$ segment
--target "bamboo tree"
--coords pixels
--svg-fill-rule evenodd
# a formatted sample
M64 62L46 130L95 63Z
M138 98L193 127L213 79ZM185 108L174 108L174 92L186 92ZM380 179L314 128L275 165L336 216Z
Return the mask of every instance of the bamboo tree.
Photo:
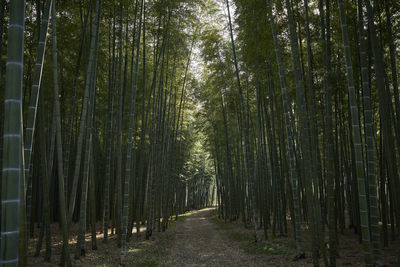
M90 77L90 98L88 104L87 123L86 130L85 151L83 175L82 184L81 200L80 207L79 228L79 232L77 246L77 250L75 258L79 258L81 256L85 256L86 251L85 240L86 229L87 213L88 192L89 182L89 175L93 176L93 173L90 174L90 165L93 157L92 153L93 133L92 129L93 125L94 106L95 96L95 86L94 81L95 76L93 68L90 73L86 74Z
M109 61L109 82L108 105L108 119L107 132L106 155L106 169L104 191L104 207L103 222L104 230L104 241L107 241L108 237L108 233L110 214L110 181L112 177L113 139L113 124L114 102L114 79L115 57L115 23L113 23L113 31L112 58L110 63ZM109 45L111 42L109 39ZM109 50L111 55L110 48Z
M137 179L136 172L137 168L135 168L130 176L129 191L129 198L128 203L131 203L131 205L128 205L127 226L128 227L127 232L127 241L128 243L132 234L134 223L134 214L136 206L135 189L136 177ZM139 1L135 1L134 18L134 24L132 34L132 44L136 42L137 22L138 11L139 5ZM134 72L135 47L136 46L132 45L131 51L130 74L130 79L129 83L131 88L132 88ZM131 156L133 164L136 162L136 153L131 152L134 154ZM132 131L136 133L137 121L134 121L133 127ZM137 145L136 143L133 145L134 141L131 145L135 146ZM131 137L136 140L135 136ZM140 46L140 39L139 44Z
M256 76L257 82L256 86L257 124L257 150L256 171L259 181L263 185L260 191L264 191L265 181L269 181L271 176L273 180L280 181L280 176L277 170L276 161L275 147L272 145L273 154L272 155L273 160L271 160L273 164L271 169L271 162L269 161L267 151L264 150L264 143L266 144L263 134L264 119L262 115L262 97L259 83L258 78L258 61L256 58ZM264 224L264 235L267 240L267 230ZM283 224L279 223L280 235L283 235L282 229L281 225ZM278 202L278 218L280 218L280 206ZM263 220L267 221L266 220L266 215L263 215ZM263 205L265 201L260 201L261 205ZM277 191L280 192L280 188L278 187ZM275 138L271 135L271 139ZM264 195L263 199L265 199L265 192ZM268 172L271 171L272 175ZM264 164L266 160L267 164ZM262 208L263 211L266 208ZM268 165L268 168L265 166Z
M171 109L174 108L172 102L176 99L172 97L174 83L175 81L176 66L176 62L177 54L175 53L173 57L172 75L170 85L168 100L168 104L167 117L164 122L164 136L165 140L164 145L165 143L164 149L165 149L163 158L165 158L165 165L173 158L171 154L173 150L173 144L170 144L173 142L171 133L170 133L172 129L170 128L171 124L171 116L172 112ZM170 166L165 166L166 170L167 182L167 195L163 201L163 221L162 230L163 232L167 229L168 225L169 218L172 214L172 205L170 205L173 192L172 188L173 181L173 164L169 165ZM168 83L167 79L165 85L168 89ZM165 96L167 98L167 90Z
M342 40L344 48L346 68L346 76L348 85L349 101L353 134L353 142L355 151L358 189L359 195L358 195L360 207L360 213L362 237L363 246L366 266L373 266L373 261L371 256L370 231L368 213L368 208L366 196L366 189L364 173L364 163L362 153L360 130L359 114L356 96L355 92L353 71L347 26L346 17L342 0L338 0L339 11L342 35Z
M131 94L129 122L128 141L127 153L126 160L125 179L124 192L122 218L122 235L121 258L121 263L123 264L125 260L126 252L126 240L128 220L127 212L128 212L129 189L130 185L129 184L131 175L132 161L132 150L133 142L132 144L133 133L134 115L137 89L138 77L139 62L140 50L140 41L142 21L143 6L144 0L141 0L139 17L139 21L138 36L136 46L136 57L134 75L134 79L131 83L130 94ZM132 205L134 203L129 203Z
M6 82L4 100L3 150L2 183L1 206L2 204L0 254L0 264L6 266L17 266L26 264L24 247L26 243L24 232L21 233L19 229L21 218L20 208L21 195L25 194L23 186L24 180L24 159L22 137L23 139L22 118L22 90L24 43L25 11L25 0L17 0L10 3L10 17L8 29L7 64L6 65ZM19 243L22 237L23 244Z
M337 248L337 226L336 228L337 219L335 213L335 199L334 188L335 186L334 175L332 171L335 168L333 158L334 157L333 140L332 113L332 100L331 77L331 60L330 19L330 1L326 0L326 15L324 16L322 6L321 23L321 32L323 52L324 74L325 105L325 147L326 167L327 171L325 175L327 178L327 199L328 209L329 235L329 252L330 266L336 266L336 258L338 253ZM326 25L324 22L324 17L326 17Z
M396 131L396 135L397 137L400 133L399 128L400 130L400 107L398 87L397 71L396 58L396 50L393 38L392 23L392 18L389 5L388 0L384 0L384 4L386 19L387 36L389 44L390 59L392 82L394 95L394 99L396 114L396 119L397 123L395 123Z
M39 256L42 244L43 236L46 235L46 244L45 261L50 262L51 254L51 237L50 220L49 185L49 180L47 160L47 151L46 149L44 119L43 91L40 92L39 107L39 113L40 117L39 122L39 136L41 159L41 166L43 174L43 182L42 180L43 194L42 207L43 211L42 222L40 232L40 234L36 248L35 256Z
M248 127L246 110L244 104L243 94L241 85L240 80L238 64L237 62L235 46L233 36L232 24L231 20L229 4L229 0L226 0L226 4L228 13L228 17L230 34L231 43L235 69L236 73L237 84L239 93L239 97L241 114L242 125L244 133L245 138L245 147L246 169L246 176L249 182L250 188L251 201L253 206L253 214L255 234L255 241L259 240L258 227L258 216L257 205L255 197L255 191L254 162L253 155L251 151L250 144L249 128Z
M80 211L79 230L76 258L86 254L85 238L87 214L88 191L89 191L91 224L92 236L92 249L97 250L96 238L95 219L95 212L96 208L94 186L95 188L94 179L94 154L93 141L94 132L93 128L94 122L96 91L96 73L98 46L99 23L97 23L97 27L94 29L96 38L95 41L96 44L94 54L94 65L90 73L86 73L89 77L89 90L90 98L89 96L87 119L85 153L82 187ZM100 12L97 12L97 20L99 21Z
M123 9L123 4L121 1L120 5L119 36L119 54L118 58L119 62L118 69L118 95L117 128L117 161L116 172L114 208L116 213L116 227L118 242L118 246L122 245L121 244L121 227L122 219L121 221L122 203L122 140L122 135L123 127L122 123L123 111L123 97L124 93L123 80L123 24L124 14Z
M88 87L89 95L86 130L85 151L82 185L81 201L80 206L79 230L77 246L75 258L78 258L85 255L86 251L85 241L87 213L87 206L88 186L90 171L90 166L93 155L92 156L93 128L94 112L96 89L96 73L97 59L98 41L101 1L96 2L95 16L92 31L92 38L94 37L91 54L92 62L89 62L88 71L86 78L85 91ZM95 245L92 249L96 249ZM92 175L94 175L92 171Z
M87 72L85 83L84 95L81 114L76 154L75 163L74 176L69 203L68 218L68 224L72 223L72 218L74 210L80 170L82 156L83 140L86 121L87 117L89 96L90 87L91 81L91 77L87 74L91 73L93 68L95 68L95 51L97 46L96 37L96 30L99 26L99 17L100 13L101 1L97 0L96 5L94 17L95 17L92 25L92 29L90 45L89 60L87 67Z
M3 52L3 41L4 23L5 7L6 1L4 0L0 0L0 55L2 56L3 55L2 50ZM0 168L2 168L3 148L3 138L1 138L0 141ZM2 135L3 130L4 114L4 112L0 117L0 135ZM1 57L0 62L0 77L3 77L2 71L2 65L3 65L2 61L2 57ZM0 215L2 211L2 209L1 204L0 206ZM0 180L2 180L2 172L0 175ZM1 185L1 181L0 183L0 193L2 189ZM1 219L0 221L0 230L1 228Z
M96 185L95 176L96 176L95 167L94 161L96 160L94 152L95 151L95 147L93 144L91 153L93 156L92 155L92 160L90 162L90 168L89 189L90 213L91 235L91 244L92 250L97 250L96 224L96 207L97 209L96 200L96 195L95 190ZM92 129L92 136L95 136L95 126L93 126ZM95 112L94 110L93 113Z
M0 0L0 50L1 52L3 47L3 43L4 21L6 4L6 0ZM3 76L2 71L2 66L0 66L0 75ZM1 153L0 155L2 155Z
M139 151L144 151L145 143L145 139L147 128L147 115L145 111L146 93L146 15L145 2L143 2L143 42L142 40L143 46L142 67L143 71L142 76L142 103L141 108L142 112L141 117L141 129L140 138ZM141 203L137 203L137 207L136 212L137 216L136 221L136 227L137 235L139 238L140 232L140 225L141 213L143 210L144 203L146 198L146 193L147 187L143 190L138 190L138 197ZM145 161L144 157L140 157L138 169L138 178L139 176L138 188L145 186L145 181L146 179L144 173L144 167Z
M393 145L394 141L391 124L391 116L393 116L392 102L388 91L385 87L385 79L386 75L382 52L379 44L373 19L375 17L369 0L365 0L370 37L370 41L374 59L374 68L376 72L376 86L378 93L379 103L379 107L382 123L382 133L385 139L384 142L387 158L388 169L391 185L394 191L394 198L392 203L396 210L397 222L400 217L399 210L399 199L398 195L400 186L397 165L397 159L395 151L391 146ZM373 239L369 241L373 242L372 247L374 251L374 264L380 264L380 238L378 239L377 235L376 220L377 206L374 201L371 205L372 205L372 209L371 220L374 228L371 235ZM374 197L376 194L375 188L369 188L371 192L371 200L375 201ZM368 180L373 187L375 180L371 175ZM398 252L398 265L400 262L400 255ZM399 147L400 143L397 144Z
M303 163L306 170L305 184L305 188L307 196L308 215L310 219L310 226L313 237L312 246L314 265L318 265L318 251L322 250L323 259L327 264L324 247L319 245L321 238L319 218L320 214L318 206L315 205L316 201L315 200L316 196L313 192L313 183L316 179L313 176L313 166L309 135L309 120L306 105L305 97L303 89L303 80L300 61L299 50L297 40L297 36L292 7L288 0L285 1L288 13L289 27L289 31L294 72L296 87L296 105L298 106L300 129L300 135L301 141L300 145L303 153Z
M158 29L159 27L159 33L157 37L157 42L154 48L154 59L152 83L150 89L149 102L150 104L150 97L153 96L152 102L149 106L148 112L150 112L150 106L151 108L151 125L149 135L150 140L149 163L147 171L146 188L145 198L147 211L146 239L149 239L152 235L154 218L155 198L155 177L157 177L157 161L156 148L158 144L157 133L158 128L156 124L159 100L158 93L160 90L156 91L157 83L157 79L159 67L161 68L161 78L164 65L165 55L165 51L168 41L171 12L169 11L167 16L165 16L161 21L161 14ZM161 22L165 27L162 32L160 32ZM162 84L162 79L160 79L160 84Z
M86 41L86 32L88 21L89 16L89 12L92 7L92 2L91 0L84 19L84 24L82 28L82 33L77 62L76 64L75 75L73 85L73 93L71 99L70 112L67 129L66 128L65 146L64 169L64 175L66 182L66 186L68 185L68 181L70 174L69 175L70 163L70 158L71 142L73 127L75 110L76 94L81 66L82 56L84 48ZM67 200L68 202L68 194L66 194Z
M71 266L71 262L69 254L68 241L68 226L66 208L66 203L64 191L63 163L62 143L61 132L60 104L59 101L58 78L57 46L56 29L56 14L55 3L53 3L52 8L52 53L54 92L55 119L56 129L57 155L58 179L58 190L60 210L59 209L63 240L63 257L61 261L61 266Z
M159 49L159 53L157 53L157 48L155 51L155 63L153 71L153 79L151 87L151 93L153 97L151 114L152 116L151 120L150 139L150 149L149 166L147 172L148 177L147 186L147 198L146 202L147 206L147 216L146 235L146 239L152 236L154 218L154 214L156 191L155 193L156 188L155 179L157 176L157 154L156 147L158 146L157 133L157 125L156 125L159 100L158 93L156 90L157 85L156 84L158 69L161 61L161 66L160 68L162 73L165 57L165 49L167 40L166 40L168 32L168 25L163 34L161 48ZM168 16L168 20L167 25L169 24L169 20L170 16Z
M79 230L77 246L75 257L77 259L81 256L85 256L86 252L86 241L85 241L87 214L87 203L88 189L90 166L91 157L93 157L92 152L92 138L93 140L92 131L93 107L94 103L91 101L94 100L94 91L91 87L90 98L88 105L89 109L87 121L86 132L86 137L85 152L82 185L79 222ZM88 73L88 75L92 76L92 73Z
M271 5L271 1L267 0L268 16L271 28L278 69L281 86L282 99L282 103L284 115L286 130L288 149L289 158L290 174L293 198L294 211L294 215L296 240L296 246L298 254L296 257L300 259L305 257L302 241L301 228L300 205L298 184L298 180L295 168L295 156L293 134L290 123L290 112L288 100L287 91L286 77L284 69L283 62L278 42L278 37L275 29L275 25L274 18L272 14Z
M370 95L369 73L366 60L367 59L366 50L366 43L364 29L364 22L362 6L362 0L358 0L359 33L360 45L360 60L362 81L364 110L365 130L366 145L367 171L368 199L370 207L370 225L371 229L370 238L372 242L375 264L381 265L381 259L380 230L379 227L379 214L377 196L377 185L375 168L376 168L375 160L374 135L373 118Z
M30 217L31 217L32 187L31 189L32 184L30 180L32 174L30 170L32 162L31 156L32 152L35 128L38 102L41 85L41 81L47 36L48 27L49 23L49 17L51 9L52 4L54 0L46 0L45 7L43 13L42 23L40 29L40 33L38 42L37 55L36 62L34 68L34 79L31 91L31 94L28 112L27 124L25 133L24 144L24 154L25 178L28 179L25 189L27 208L26 207L27 219L27 228L29 231Z

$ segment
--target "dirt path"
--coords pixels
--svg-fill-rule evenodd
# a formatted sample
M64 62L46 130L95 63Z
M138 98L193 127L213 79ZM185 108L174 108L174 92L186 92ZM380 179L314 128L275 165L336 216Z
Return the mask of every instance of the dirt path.
M209 221L209 216L213 209L203 209L187 216L184 222L181 223L180 226L173 229L175 238L173 245L169 250L168 256L159 263L163 266L266 266L265 258L255 255L246 254L243 250L230 244L229 240L225 239L219 232L216 225Z

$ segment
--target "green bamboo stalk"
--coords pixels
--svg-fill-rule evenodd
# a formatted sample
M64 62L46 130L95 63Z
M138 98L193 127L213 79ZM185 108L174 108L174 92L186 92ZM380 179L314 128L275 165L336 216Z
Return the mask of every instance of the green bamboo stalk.
M0 0L0 51L2 51L3 45L3 40L4 24L5 10L6 4L6 0ZM2 64L0 64L0 76L3 76L2 71ZM2 156L2 152L0 155L1 156Z
M335 213L334 175L333 171L335 168L333 159L334 155L333 144L332 107L331 71L331 62L330 23L330 5L329 0L326 0L326 29L324 21L325 16L322 12L321 17L321 32L323 52L324 76L324 80L323 82L325 94L325 115L324 119L325 127L325 160L327 183L327 198L329 231L329 252L330 266L336 266L337 248L337 240L336 225L337 219ZM322 2L320 9L323 12Z
M298 255L295 257L304 259L305 255L302 242L301 228L300 205L299 195L298 180L296 171L295 166L295 156L293 134L290 123L290 113L287 92L286 76L283 64L283 60L281 54L278 41L278 37L275 29L275 25L274 18L272 14L271 5L271 1L267 0L268 12L268 16L271 28L274 44L275 52L281 86L282 99L282 103L286 128L287 141L289 158L290 174L294 206L295 222L296 246Z
M130 176L131 181L129 185L129 191L130 193L128 202L132 204L128 206L128 216L127 221L128 219L127 225L128 229L127 230L127 242L129 242L131 235L132 237L132 233L134 222L134 212L136 205L135 183L136 173L135 168ZM139 5L139 1L137 0L135 1L134 18L134 24L132 34L132 44L134 44L136 40L137 24L137 16ZM130 87L133 83L134 73L134 66L135 50L136 46L132 45L131 55L130 70ZM132 162L136 162L136 153L132 152L133 153L132 158ZM135 128L137 127L137 121L134 121L133 132L136 134ZM132 142L133 147L135 147L136 143ZM136 140L135 136L132 136L133 140ZM140 40L139 43L140 46Z
M91 155L93 151L92 147L93 139L93 129L94 111L96 91L96 75L97 57L100 19L101 1L96 2L95 16L92 31L92 38L94 37L92 49L95 50L91 51L92 65L88 70L85 87L89 88L89 95L86 130L85 153L83 171L81 198L80 208L79 227L78 241L77 244L75 258L78 258L85 255L86 251L86 244L85 240L87 216L88 188L91 161L93 161L93 155ZM94 173L90 174L94 176Z
M76 93L78 85L79 75L81 67L82 56L84 49L86 41L86 32L88 21L90 11L92 7L92 1L90 1L88 9L85 16L83 25L82 29L81 40L79 50L78 57L75 69L75 75L73 85L73 90L71 100L70 109L70 113L68 121L68 125L66 130L65 145L64 169L64 174L66 186L66 199L68 203L68 195L67 191L68 185L68 180L70 176L69 169L70 171L71 143L75 111Z
M31 94L28 113L27 124L25 132L24 147L25 176L27 180L27 184L25 185L26 203L26 215L27 229L30 229L32 196L32 187L31 178L32 174L30 170L32 162L31 155L32 157L33 144L36 121L37 109L40 90L43 66L49 21L49 17L53 0L46 0L45 6L44 8L42 21L38 43L36 62L34 68L34 77Z
M364 173L364 165L360 132L359 112L357 102L354 84L354 80L349 41L347 25L345 12L343 2L342 0L338 0L339 11L342 34L342 40L344 48L346 68L346 76L348 85L349 97L349 101L351 113L351 118L353 138L355 152L358 188L359 196L360 213L362 238L366 266L373 266L373 261L371 253L370 227L369 226L368 210L366 194L366 189Z
M380 45L378 41L374 21L374 13L371 4L369 0L363 0L366 6L370 40L371 45L374 58L374 67L376 74L376 88L378 92L379 106L382 125L381 130L384 137L384 144L387 155L386 159L390 178L391 188L393 191L393 203L391 200L391 204L396 210L396 221L398 221L400 217L400 202L399 193L400 183L398 174L397 159L395 149L392 147L395 140L394 140L391 123L392 119L391 119L394 114L391 97L390 98L389 88L386 88L385 81L387 77L384 63L384 59ZM376 236L376 242L372 239L373 244L372 245L375 251L374 256L375 264L380 264L378 250L380 250L380 245ZM376 222L376 210L375 204L373 204L371 218L374 225ZM396 135L397 146L400 146L400 136ZM400 252L398 254L397 264L400 264ZM376 228L372 234L373 239L376 234ZM395 123L395 129L397 135L396 127L397 128ZM400 245L397 249L400 251ZM377 192L373 192L374 196Z
M56 27L56 16L55 1L52 6L52 53L54 92L55 119L56 127L57 158L59 194L60 218L63 240L63 251L61 263L62 266L71 266L71 262L69 254L68 241L68 227L66 209L66 204L64 190L63 162L62 142L61 131L60 105L59 101L58 78L57 48Z
M161 71L160 77L163 76L162 72L164 68L166 43L168 42L168 29L170 16L168 16L167 26L163 33L162 42L159 55L156 54L156 60L155 65L153 71L153 80L151 88L153 97L152 108L152 120L150 134L150 155L148 171L147 202L147 216L148 216L146 228L146 239L152 236L154 217L156 205L156 197L159 195L155 193L158 186L156 183L158 181L154 178L158 178L158 148L158 126L160 125L158 120L159 106L161 102L159 93L161 92L160 86L156 93L156 87L157 73L159 66L160 61L161 65L160 67ZM160 84L162 84L162 78L160 78Z
M77 248L75 256L76 259L81 256L85 256L86 252L86 246L85 237L86 231L88 192L88 187L90 171L90 165L93 157L92 152L92 143L93 137L92 133L93 117L95 94L95 88L91 77L90 94L90 99L88 103L88 115L86 129L85 152L84 162L83 169L83 176L81 188L82 189L81 196L80 210L79 225L79 232L78 237ZM94 75L92 68L92 72L91 72L86 75L93 77Z
M392 21L392 17L390 11L389 0L384 0L384 4L386 19L387 37L389 44L390 59L391 71L394 99L396 115L395 125L396 137L397 137L398 149L400 145L400 104L399 100L398 77L396 58L396 49L395 44L393 38Z
M113 124L114 102L114 79L115 57L115 34L113 34L112 51L112 57L109 63L109 82L108 105L108 116L106 150L106 167L104 191L104 202L103 225L103 229L104 241L106 242L108 238L108 232L110 216L110 182L112 175L112 170L113 134ZM111 44L110 35L109 33L109 44ZM115 29L115 23L113 23L113 29ZM109 47L109 53L110 51L111 49ZM115 33L115 30L112 31Z
M145 144L145 140L147 128L147 115L145 107L146 83L146 6L144 1L143 14L143 36L142 41L143 45L142 62L142 103L141 107L142 111L141 118L141 127L140 140L139 151L143 151ZM144 218L143 213L146 196L145 178L144 171L145 157L140 157L138 169L138 177L139 177L137 194L139 199L137 203L136 216L136 227L137 237L141 236L140 235L140 224L141 218ZM144 190L139 190L139 188L143 188L144 186Z
M44 91L40 92L39 107L39 115L40 113L39 122L39 133L41 160L41 167L43 174L43 179L42 183L43 191L43 218L41 227L40 232L40 237L38 241L36 249L35 256L39 256L42 244L42 239L44 234L46 237L46 246L45 261L50 262L51 256L51 246L50 211L50 207L49 196L50 198L49 189L49 178L48 171L46 143L44 121L44 117L43 92Z
M375 264L382 265L379 221L379 214L377 196L376 160L374 144L374 132L372 108L371 105L369 75L368 67L367 63L366 44L364 26L364 20L362 6L362 0L358 0L358 16L360 48L360 60L362 81L364 109L365 131L366 146L367 170L368 199L370 207L369 206L370 212L369 216L370 218L370 239L372 242L372 247Z
M245 141L245 148L246 170L246 175L249 182L250 195L253 209L253 213L255 236L256 241L260 239L258 231L258 215L257 206L258 204L255 197L254 157L251 151L249 127L248 127L246 110L244 104L243 94L240 79L235 47L233 35L232 25L229 4L229 0L226 0L226 4L228 13L228 17L231 43L236 74L237 84L239 93L239 97L241 114L242 125L244 133Z
M8 31L8 41L6 71L6 82L4 100L3 154L1 203L2 207L1 226L0 257L0 265L5 266L17 266L26 264L25 255L23 250L26 245L26 236L20 232L21 212L20 213L21 201L24 191L22 186L24 182L24 159L22 137L23 139L22 116L22 91L24 43L25 11L25 0L15 0L10 3L10 13Z
M306 105L303 83L303 75L301 69L301 65L299 52L299 48L297 40L297 34L292 7L288 0L285 0L286 6L288 14L290 43L292 55L296 89L296 102L298 109L300 125L300 139L301 141L300 146L303 153L303 162L305 169L305 186L307 197L308 214L310 219L310 226L313 237L312 246L314 264L318 264L319 251L321 250L324 262L327 264L327 260L325 251L325 247L321 244L322 237L320 231L321 227L319 219L320 219L320 207L316 203L316 196L313 191L313 182L315 188L319 187L316 183L317 179L313 175L313 166L315 169L315 163L312 162L312 157L309 134L310 125Z
M96 42L96 30L92 30L94 29L98 29L99 25L99 16L100 12L101 0L97 0L96 3L95 14L95 18L92 25L92 29L90 47L89 60L87 67L84 95L81 115L79 131L77 144L77 148L75 162L74 177L71 191L71 195L69 200L68 221L69 225L72 221L72 217L74 210L76 200L76 196L80 171L82 156L83 140L88 108L89 94L90 86L91 82L91 78L89 74L95 66L95 48L98 44Z
M92 250L98 250L97 246L96 225L96 210L97 206L96 197L96 191L95 193L96 187L96 181L95 176L96 178L95 165L94 163L96 159L94 154L95 148L95 147L92 143L92 149L91 153L92 155L92 159L90 162L90 167L89 188L90 213L91 235L91 244ZM95 139L95 132L94 128L95 126L93 124L92 129L92 135Z
M118 58L119 62L118 67L118 97L117 128L117 155L116 180L114 206L115 211L116 215L116 226L118 247L121 245L121 230L122 194L122 142L123 120L123 104L124 100L123 97L124 93L123 78L123 27L124 11L123 4L121 1L120 5L119 36L119 54Z
M134 75L134 79L131 83L130 94L131 94L129 122L128 141L127 153L126 160L125 179L124 192L124 196L122 206L123 207L122 214L122 234L121 257L121 264L125 263L126 251L126 238L127 232L128 218L127 214L128 210L129 190L131 178L132 160L132 154L133 144L132 140L133 136L133 126L134 122L136 97L137 92L138 76L139 65L140 49L140 42L142 21L143 7L144 0L141 0L140 10L139 17L139 21L138 36L136 44L136 57ZM134 205L131 202L130 205Z

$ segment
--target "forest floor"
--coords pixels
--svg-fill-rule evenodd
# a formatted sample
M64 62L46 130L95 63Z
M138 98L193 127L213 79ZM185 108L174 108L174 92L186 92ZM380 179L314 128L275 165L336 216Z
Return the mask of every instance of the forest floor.
M311 239L306 224L302 226L303 234L303 245L306 252L305 259L294 260L297 254L295 241L293 237L291 222L287 221L289 233L286 236L276 237L268 229L268 241L263 237L261 241L254 242L254 228L244 228L242 221L226 222L219 218L215 209L206 209L192 215L193 222L185 227L175 228L184 236L183 241L175 241L175 247L180 244L189 247L189 252L194 250L197 261L202 264L193 264L189 261L185 266L313 266L311 251ZM364 255L362 246L358 241L358 237L352 229L345 228L342 233L338 233L339 243L339 255L336 260L337 266L364 266ZM397 241L392 241L389 246L382 248L382 256L383 266L389 267L396 266L398 248ZM197 255L203 252L212 254L209 256L215 260L205 261L203 257ZM199 249L196 244L192 250L192 244L200 243L202 247L205 241L205 248ZM181 251L173 257L183 258L184 252ZM319 261L321 266L325 266L321 257ZM259 235L263 235L263 231L259 230ZM190 222L186 219L184 226ZM172 264L172 266L177 266L180 264Z
M161 266L265 266L265 259L255 254L250 254L240 248L231 242L224 234L219 231L219 226L213 222L211 216L215 209L204 209L190 215L186 219L180 226L173 229L175 241L168 251L168 256L162 259L160 263Z
M295 243L289 232L289 237L273 237L269 231L269 239L254 243L253 230L244 228L242 222L237 221L226 223L218 217L214 208L209 208L187 213L179 217L177 221L173 221L165 232L154 231L150 240L144 240L144 230L139 238L134 232L131 240L128 244L126 260L128 266L254 266L313 266L310 252L306 254L306 258L297 261L293 260L296 254ZM71 255L73 266L117 266L120 258L120 250L116 244L116 235L111 235L107 243L102 242L102 234L98 232L98 238L97 242L98 250L92 251L89 232L86 236L86 256L77 260L73 258L76 240L70 240ZM363 259L362 246L358 243L356 235L349 229L345 229L343 234L339 234L339 246L340 256L337 260L337 266L363 266ZM61 237L57 225L54 225L53 233L51 263L46 263L43 259L44 249L43 245L40 257L33 257L37 238L32 238L29 244L28 266L52 267L58 265L61 252ZM390 246L382 249L383 261L386 266L395 266L397 244L392 242ZM304 242L306 251L310 251L310 240L306 238ZM287 225L290 230L291 225Z

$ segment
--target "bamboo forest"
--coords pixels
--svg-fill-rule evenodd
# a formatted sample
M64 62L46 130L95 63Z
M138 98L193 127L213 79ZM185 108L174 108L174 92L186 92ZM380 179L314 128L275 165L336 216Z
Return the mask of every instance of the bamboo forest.
M0 266L304 266L400 266L400 98L399 94L400 40L400 2L395 0L29 0L0 0L0 198Z

